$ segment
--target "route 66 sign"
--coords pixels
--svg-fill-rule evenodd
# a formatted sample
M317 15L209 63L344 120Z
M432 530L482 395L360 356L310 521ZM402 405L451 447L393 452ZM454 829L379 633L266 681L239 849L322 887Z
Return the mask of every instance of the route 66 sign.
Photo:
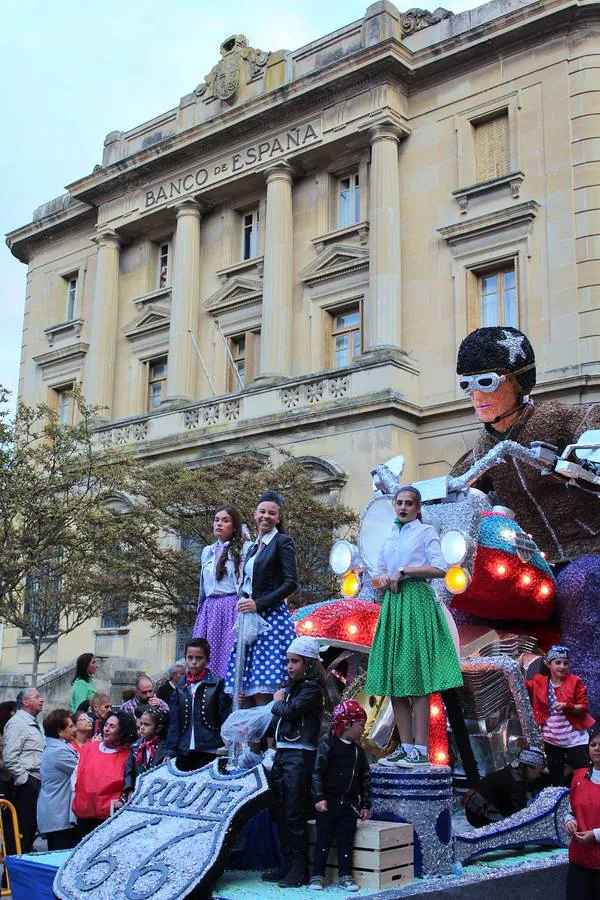
M219 762L215 762L195 772L180 772L172 762L149 771L138 779L134 794L128 803L81 842L57 872L54 883L54 894L63 900L177 900L189 896L204 896L208 886L219 876L226 852L244 820L267 804L269 790L264 769L260 766L237 774L227 774L219 770Z

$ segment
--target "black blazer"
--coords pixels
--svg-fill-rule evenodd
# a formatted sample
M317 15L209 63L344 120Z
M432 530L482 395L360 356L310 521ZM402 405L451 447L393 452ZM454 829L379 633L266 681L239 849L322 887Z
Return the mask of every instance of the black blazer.
M253 568L252 585L252 595L259 613L269 611L295 592L298 586L298 582L295 545L291 537L283 533L279 533L262 549L256 560ZM244 565L254 547L254 543L249 549L244 561Z

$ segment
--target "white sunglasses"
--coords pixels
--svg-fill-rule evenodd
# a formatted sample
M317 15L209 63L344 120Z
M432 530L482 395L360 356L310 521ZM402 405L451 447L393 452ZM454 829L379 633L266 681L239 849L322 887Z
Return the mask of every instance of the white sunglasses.
M473 375L460 376L459 381L459 386L464 393L471 393L476 390L484 392L492 392L496 391L500 384L506 380L506 375L499 374L495 372L487 372Z

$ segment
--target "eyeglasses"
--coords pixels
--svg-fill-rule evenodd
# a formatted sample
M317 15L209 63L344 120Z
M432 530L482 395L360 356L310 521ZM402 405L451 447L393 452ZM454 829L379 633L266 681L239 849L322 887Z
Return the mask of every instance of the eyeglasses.
M484 392L492 392L496 391L500 384L506 380L506 375L499 374L495 372L487 372L478 374L461 376L459 380L459 386L464 393L471 393L476 390Z

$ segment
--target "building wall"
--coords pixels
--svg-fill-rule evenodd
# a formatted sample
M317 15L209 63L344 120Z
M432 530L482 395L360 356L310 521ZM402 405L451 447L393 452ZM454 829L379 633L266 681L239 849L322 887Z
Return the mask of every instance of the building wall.
M90 399L108 406L102 439L134 448L148 458L193 460L246 447L282 446L332 466L345 483L342 500L359 510L371 496L370 468L399 453L405 455L407 479L443 474L474 440L478 426L455 381L455 354L462 338L481 323L478 293L484 272L512 264L518 293L518 323L528 334L537 351L538 392L577 401L597 399L599 367L599 130L598 5L507 0L414 29L389 2L374 4L360 20L296 52L267 54L223 43L222 60L240 66L240 85L228 101L214 96L222 69L181 100L178 107L128 133L114 132L106 138L102 168L69 187L69 196L39 208L32 222L7 237L14 253L29 265L20 394L29 403L56 397L51 391L77 379ZM174 654L174 636L148 639L148 627L141 622L118 634L101 634L93 621L60 643L47 662L57 665L74 655L75 646L147 661L148 668L164 668ZM362 354L349 365L336 368L331 349L331 311L350 301L361 302ZM505 166L497 177L479 178L477 139L487 121L507 116L509 139ZM235 390L217 320L226 336L262 330L259 354L255 337L248 337L248 363L256 377L240 392ZM335 215L340 177L358 172L360 191L357 221L341 229ZM148 361L170 353L166 403L147 412ZM255 208L259 217L257 253L245 263L240 260L241 215ZM1 669L26 667L27 648L6 628ZM78 271L74 321L64 323L68 276ZM159 246L169 242L169 277L163 289L157 281ZM215 389L215 398L185 328L191 327Z

